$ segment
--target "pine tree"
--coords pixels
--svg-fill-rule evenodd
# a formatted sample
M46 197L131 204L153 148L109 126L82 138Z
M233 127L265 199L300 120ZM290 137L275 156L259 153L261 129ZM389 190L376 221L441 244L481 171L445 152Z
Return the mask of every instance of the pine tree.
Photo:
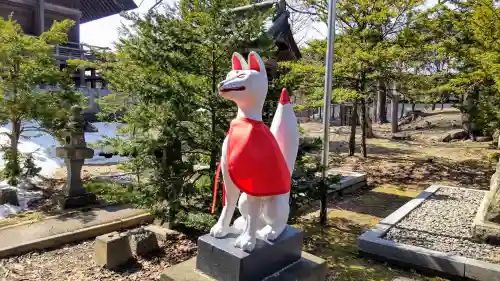
M61 22L55 22L50 29L38 37L31 36L24 34L21 26L10 17L6 21L0 17L0 122L4 124L10 123L12 127L10 132L6 133L10 141L3 149L6 163L4 174L12 185L16 185L21 172L18 144L21 137L28 131L42 131L57 135L58 131L64 127L64 122L67 118L69 105L81 102L83 98L72 90L70 77L68 72L59 70L52 52L55 44L60 44L67 41L67 34L73 23L68 20ZM43 84L58 85L62 88L58 91L36 91L36 86Z
M154 213L170 223L178 223L181 213L196 214L207 213L210 196L212 181L224 136L235 108L233 104L221 98L219 94L218 83L223 80L230 69L232 52L241 50L255 39L263 36L265 15L251 15L241 18L233 17L228 9L242 3L227 1L196 2L181 1L180 7L165 7L164 11L154 10L142 17L136 14L128 15L134 24L124 32L118 44L116 58L112 61L103 64L104 74L114 92L101 102L107 111L125 110L122 120L125 124L120 130L128 137L124 139L109 139L108 143L124 154L131 155L131 160L126 164L141 175L137 188L142 196L143 204L153 209Z

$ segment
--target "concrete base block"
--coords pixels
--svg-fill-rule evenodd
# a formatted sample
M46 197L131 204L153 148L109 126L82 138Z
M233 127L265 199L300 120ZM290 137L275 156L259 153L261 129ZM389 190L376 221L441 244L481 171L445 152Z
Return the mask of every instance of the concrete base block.
M143 256L155 251L159 249L158 242L154 233L141 229L142 231L138 233L129 233L129 238L130 248L133 254L139 256Z
M305 252L302 252L302 256L300 260L288 267L269 276L262 279L255 279L255 281L263 280L268 281L323 281L326 279L327 267L326 261L320 258ZM168 268L161 274L160 279L162 281L220 281L203 274L196 270L196 257Z
M367 185L366 181L361 181L363 182L359 182L346 187L340 190L339 191L340 195L344 196L352 193L366 187Z
M117 232L113 232L108 234L97 237L95 243L95 252L94 259L97 264L111 269L115 268L123 264L132 259L132 254L131 249L129 243L129 237L125 234L121 234Z
M248 281L259 280L292 264L299 260L301 256L304 232L288 225L283 233L276 240L269 242L258 239L254 250L249 253L235 247L234 244L238 235L232 233L223 238L215 238L207 234L198 238L198 249L196 269L205 274L220 281Z
M175 237L180 234L178 232L159 225L156 225L152 224L154 225L149 225L144 228L146 230L151 232L155 234L158 241L162 241L170 239Z
M70 209L79 208L87 206L98 205L99 203L95 194L91 193L86 193L76 196L56 196L54 199L58 206L59 206L63 209Z

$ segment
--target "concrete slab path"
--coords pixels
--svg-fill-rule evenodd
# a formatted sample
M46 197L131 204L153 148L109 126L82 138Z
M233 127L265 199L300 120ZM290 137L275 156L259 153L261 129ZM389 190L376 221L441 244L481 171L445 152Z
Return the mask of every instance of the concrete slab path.
M133 208L129 206L108 206L83 212L78 212L52 217L36 222L29 222L0 228L0 258L25 253L33 250L37 250L59 246L64 244L91 238L114 231L118 231L138 225L152 222L153 217L143 210Z

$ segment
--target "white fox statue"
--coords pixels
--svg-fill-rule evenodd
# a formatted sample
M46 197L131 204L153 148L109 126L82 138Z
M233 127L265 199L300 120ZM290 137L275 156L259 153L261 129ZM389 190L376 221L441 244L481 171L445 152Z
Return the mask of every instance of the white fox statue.
M299 136L297 120L290 102L287 90L283 89L279 104L270 129L262 122L262 110L268 89L268 81L264 63L257 53L251 52L248 57L248 64L239 53L234 53L232 59L232 69L227 75L226 79L219 84L220 93L224 98L234 101L238 106L237 116L231 123L231 127L223 143L220 167L223 176L224 190L224 206L218 221L211 229L210 235L220 238L225 236L232 230L237 232L241 235L236 239L235 246L249 252L254 249L257 237L268 240L275 240L285 230L289 214L289 204L291 177L297 155L299 143ZM241 216L234 223L232 229L230 225L237 203ZM219 178L217 172L216 183Z

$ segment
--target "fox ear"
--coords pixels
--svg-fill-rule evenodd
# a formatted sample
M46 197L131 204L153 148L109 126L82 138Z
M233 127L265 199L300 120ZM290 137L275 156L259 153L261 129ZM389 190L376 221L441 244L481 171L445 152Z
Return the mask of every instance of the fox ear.
M253 52L250 52L248 59L249 65L249 69L254 70L258 72L262 72L265 71L265 66L261 58L257 53L252 51Z
M234 52L232 58L232 69L235 70L241 70L248 69L248 66L243 57L243 56L238 53Z

